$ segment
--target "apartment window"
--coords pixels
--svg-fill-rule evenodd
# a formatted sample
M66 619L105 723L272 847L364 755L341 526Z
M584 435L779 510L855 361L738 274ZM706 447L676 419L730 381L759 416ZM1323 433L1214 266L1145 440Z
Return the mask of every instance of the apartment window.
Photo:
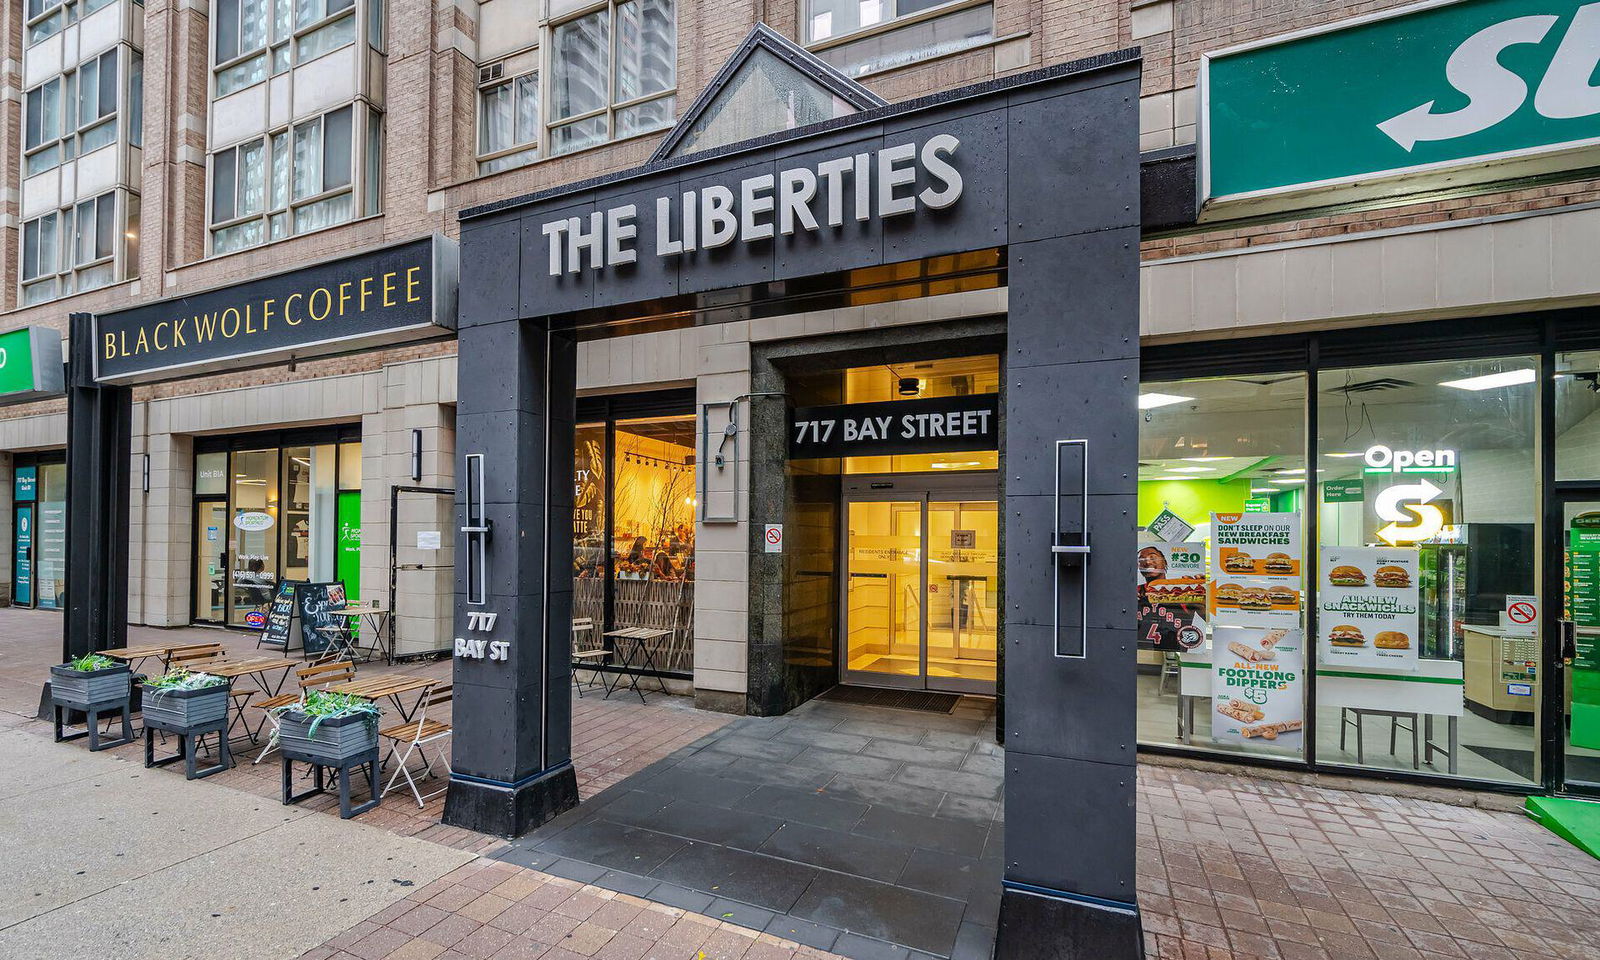
M214 49L215 97L224 97L348 45L355 41L357 27L352 0L233 0L216 0Z
M956 52L993 39L993 4L971 0L805 0L805 37L820 58L854 77Z
M27 0L27 44L32 45L60 32L65 23L65 12L62 8L62 0Z
M26 284L56 272L57 258L57 214L50 213L25 223L23 229L23 248L21 269L22 281Z
M119 235L128 234L128 250L135 251L138 226L137 197L128 195L128 228L118 228L116 190L77 203L67 209L43 215L23 223L20 273L23 305L31 305L72 293L90 290L113 282L116 277L115 265Z
M550 133L551 153L562 153L669 126L675 113L676 22L674 0L625 0L551 25L550 39L551 103ZM573 5L565 0L552 0L552 18L559 7Z
M213 253L224 253L347 221L354 214L354 155L356 106L350 105L213 154L211 173L211 212ZM367 213L375 213L379 143L379 115L367 110Z
M480 88L479 125L479 173L492 173L526 164L538 157L540 110L538 74L536 70L517 77Z

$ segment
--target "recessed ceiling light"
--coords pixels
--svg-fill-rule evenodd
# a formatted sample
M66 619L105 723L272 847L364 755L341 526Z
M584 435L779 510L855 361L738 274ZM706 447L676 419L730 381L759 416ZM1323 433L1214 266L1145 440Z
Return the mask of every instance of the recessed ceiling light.
M1536 372L1531 368L1517 370L1460 379L1440 383L1444 386L1474 391L1479 391L1529 383L1535 380Z
M1355 458L1364 456L1364 453L1354 452L1342 452L1338 453L1328 453L1323 455L1331 458Z
M1174 467L1168 468L1170 473L1200 473L1215 472L1215 468L1199 466L1188 466L1186 467Z
M1287 476L1294 475L1302 475L1307 472L1305 468L1284 468L1273 471L1275 474Z
M1138 408L1144 410L1191 401L1195 398L1190 397L1158 393L1145 393L1138 396Z
M1249 491L1253 494L1266 494L1279 492L1274 489L1269 487L1267 488L1253 488Z
M1305 483L1304 479L1275 478L1268 481L1271 483L1281 485L1301 485Z
M1219 462L1231 459L1231 457L1217 456L1197 456L1195 457L1188 457L1182 458L1185 462L1204 463Z

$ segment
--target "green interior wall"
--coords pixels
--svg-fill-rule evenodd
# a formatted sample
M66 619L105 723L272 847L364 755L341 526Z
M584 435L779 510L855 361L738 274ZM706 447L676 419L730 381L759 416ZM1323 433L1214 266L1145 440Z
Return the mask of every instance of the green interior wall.
M1243 511L1245 498L1249 497L1250 481L1245 479L1223 482L1207 479L1178 481L1143 481L1138 484L1138 522L1140 526L1148 525L1165 506L1190 524L1196 526L1209 520L1209 513L1237 513Z

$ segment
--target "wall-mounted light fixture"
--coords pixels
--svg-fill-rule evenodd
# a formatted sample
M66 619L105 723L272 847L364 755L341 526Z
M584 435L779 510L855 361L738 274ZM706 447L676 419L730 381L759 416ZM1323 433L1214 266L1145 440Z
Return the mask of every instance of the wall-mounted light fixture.
M142 491L147 494L150 492L150 457L147 453L142 455Z
M415 482L420 482L422 478L422 466L423 432L420 428L413 428L411 434L411 479Z

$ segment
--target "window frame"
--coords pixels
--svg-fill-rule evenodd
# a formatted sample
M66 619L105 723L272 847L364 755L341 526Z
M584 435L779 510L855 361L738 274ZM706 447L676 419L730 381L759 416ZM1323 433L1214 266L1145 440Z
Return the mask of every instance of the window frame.
M809 50L815 51L829 48L902 28L966 9L994 4L994 0L947 0L914 12L883 20L867 26L859 26L847 32L831 34L824 38L812 38L809 34L812 21L811 10L812 0L799 0L800 26L804 40L802 45Z
M70 206L51 209L21 223L17 280L20 306L32 306L75 294L103 288L131 278L128 266L137 239L126 235L133 230L138 195L125 187L114 186L96 195L75 200ZM27 236L31 228L37 229L47 218L53 221L52 250L47 268L43 254L36 249L34 256L36 274L27 276ZM79 263L78 255L81 240L80 209L92 206L93 255ZM103 272L108 267L112 278L86 286L81 279L90 272ZM51 294L30 302L27 293L30 288L50 286ZM101 239L106 240L109 250L105 253L98 252ZM101 226L106 227L107 237L101 237Z
M379 213L374 201L382 183L373 183L372 152L375 144L381 148L381 136L374 141L374 129L381 133L382 113L360 98L296 122L279 126L208 153L206 205L208 256L221 256L336 227ZM331 187L326 185L326 126L329 116L348 111L350 125L348 179ZM244 182L244 169L237 163L244 149L256 144L263 145L263 199L259 211L239 214L239 200ZM313 127L317 128L316 190L302 195L296 193L294 162L296 133ZM347 195L351 197L350 217L326 225L296 231L295 213L310 206ZM217 164L219 159L231 152L234 156L232 217L216 219ZM262 222L260 241L220 251L216 247L216 233L253 222ZM280 143L286 154L286 172L281 199L274 181L276 152ZM284 217L282 235L273 234L273 220ZM377 178L381 181L381 161Z
M671 0L673 20L672 82L662 90L619 101L617 97L618 8L630 3L641 3L645 0L596 0L563 12L557 17L546 17L540 32L543 109L541 119L542 144L541 151L545 157L565 156L639 136L643 136L669 129L677 114L676 103L672 110L672 118L662 126L618 135L617 114L643 104L676 97L679 89L678 57L680 52L678 7L680 0ZM554 88L558 70L555 52L555 33L562 27L601 12L607 14L607 56L605 65L607 104L601 107L559 118L554 117ZM555 150L558 129L575 126L601 116L606 117L606 135L598 142L561 150Z
M526 165L542 158L545 140L544 87L542 80L542 62L511 76L478 84L476 89L475 146L475 158L479 173L485 175ZM512 102L511 106L513 141L511 145L491 150L484 150L485 121L484 98L487 93L502 86L510 87ZM525 142L515 140L519 104L518 85L529 76L533 78L533 94L538 112L533 139ZM511 165L498 170L484 170L485 165L529 151L533 152L525 163ZM475 67L479 71L500 63L504 63L529 51L525 50ZM529 49L536 54L540 53L537 47Z
M362 40L362 26L356 19L364 4L353 0L331 13L327 12L327 0L262 0L266 12L264 40L261 45L233 55L225 61L218 61L221 18L213 16L209 40L210 99L212 103L252 88L291 71L295 68L357 44ZM347 18L351 20L352 32L349 40L304 59L300 59L300 47L305 38ZM231 88L225 93L220 92L220 79L222 75L259 57L264 61L261 77ZM276 9L278 2L287 2L289 9L289 27L287 35L279 36ZM299 11L310 2L322 7L322 14L302 26L297 25ZM243 10L244 0L232 0L239 10ZM279 67L279 55L284 56L283 67ZM243 25L241 19L236 31Z

